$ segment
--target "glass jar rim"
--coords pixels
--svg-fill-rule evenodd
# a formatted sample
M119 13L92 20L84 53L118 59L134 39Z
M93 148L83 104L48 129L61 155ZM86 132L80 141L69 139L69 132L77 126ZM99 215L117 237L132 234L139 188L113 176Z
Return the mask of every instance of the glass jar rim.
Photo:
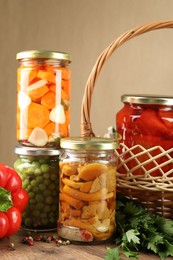
M138 104L155 105L173 105L173 97L171 96L152 95L137 95L129 94L125 94L121 96L121 101L124 103Z
M54 156L60 155L62 151L61 149L44 148L34 147L15 146L14 149L14 153L20 155L26 155L37 156L41 155Z
M92 137L69 137L67 138L63 138L60 140L60 144L61 148L67 149L82 150L113 150L118 148L118 142L114 139L110 138Z

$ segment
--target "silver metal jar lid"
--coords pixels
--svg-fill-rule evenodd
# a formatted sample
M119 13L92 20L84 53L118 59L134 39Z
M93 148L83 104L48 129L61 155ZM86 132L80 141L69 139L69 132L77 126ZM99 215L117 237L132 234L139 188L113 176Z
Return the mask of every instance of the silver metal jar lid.
M60 155L60 154L62 150L60 149L44 148L27 147L21 146L15 146L14 151L15 154L22 155L37 156L42 155L53 156Z
M109 138L91 137L68 137L70 138L65 138L61 139L60 144L61 148L67 149L82 150L113 150L118 148L118 143L113 139Z
M125 94L121 96L121 101L125 103L141 104L154 105L173 105L173 97L169 96L153 95L137 95Z

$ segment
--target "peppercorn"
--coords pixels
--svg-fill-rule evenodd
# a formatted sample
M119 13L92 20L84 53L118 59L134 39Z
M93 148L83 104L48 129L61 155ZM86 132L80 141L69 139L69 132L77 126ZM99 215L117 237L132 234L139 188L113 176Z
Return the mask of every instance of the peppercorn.
M34 240L37 241L41 241L42 239L42 235L37 235Z

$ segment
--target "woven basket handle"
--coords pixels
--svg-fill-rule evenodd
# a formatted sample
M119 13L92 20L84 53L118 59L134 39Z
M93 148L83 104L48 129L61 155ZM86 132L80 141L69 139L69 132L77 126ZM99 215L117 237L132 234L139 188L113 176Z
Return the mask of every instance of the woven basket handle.
M145 24L130 30L123 34L111 43L101 54L98 58L90 74L87 82L85 88L85 90L82 102L81 111L81 136L95 136L95 135L92 129L92 125L90 119L90 114L92 95L96 81L99 75L104 64L116 49L122 45L122 44L131 39L137 36L150 31L159 29L168 28L173 28L173 20L166 20L164 21L159 21Z

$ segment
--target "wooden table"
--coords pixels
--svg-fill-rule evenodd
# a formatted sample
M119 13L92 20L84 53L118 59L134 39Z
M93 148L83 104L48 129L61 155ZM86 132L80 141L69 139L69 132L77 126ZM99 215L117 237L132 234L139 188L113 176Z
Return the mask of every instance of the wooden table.
M104 259L106 252L106 247L114 247L114 244L91 245L81 245L69 244L71 245L57 247L54 241L49 243L43 242L34 242L34 246L30 246L26 245L21 242L24 237L25 231L21 230L11 238L11 242L15 243L15 248L14 250L9 246L10 244L8 239L4 239L0 240L0 259L5 260L58 260L97 260ZM160 258L154 255L140 254L138 260L159 260ZM121 260L126 260L132 258L127 258L121 255ZM172 257L166 259L173 259ZM51 234L56 234L55 232Z

